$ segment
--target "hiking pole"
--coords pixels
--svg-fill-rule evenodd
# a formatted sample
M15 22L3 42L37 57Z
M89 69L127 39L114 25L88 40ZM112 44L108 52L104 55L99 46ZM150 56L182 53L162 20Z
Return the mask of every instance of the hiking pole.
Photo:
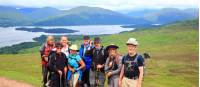
M98 68L97 67L96 76L96 86L99 87L100 83L99 78L99 73L100 69Z
M72 87L74 87L74 75L73 73L71 79L72 77Z
M62 87L62 73L60 76L60 87Z
M66 71L64 74L64 85L62 86L66 87L67 86L66 82L67 84L66 79Z

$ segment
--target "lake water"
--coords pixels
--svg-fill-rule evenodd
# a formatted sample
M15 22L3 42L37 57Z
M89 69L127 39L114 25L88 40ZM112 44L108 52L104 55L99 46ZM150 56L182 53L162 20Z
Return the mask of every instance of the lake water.
M38 32L31 32L15 30L16 27L8 27L6 28L0 27L0 47L9 46L13 45L14 44L18 44L24 42L30 42L34 41L33 38L38 37L42 35L93 35L110 34L115 34L119 33L123 31L129 31L135 29L133 28L125 28L119 27L122 25L87 25L85 26L62 26L40 27L43 28L63 28L75 30L77 30L80 32L70 33L54 34ZM30 28L35 26L20 26L22 27L26 27Z

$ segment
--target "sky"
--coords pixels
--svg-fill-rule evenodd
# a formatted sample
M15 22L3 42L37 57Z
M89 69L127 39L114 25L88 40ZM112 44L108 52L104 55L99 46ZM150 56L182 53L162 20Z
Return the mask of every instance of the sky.
M136 9L151 9L168 8L179 8L183 9L188 8L198 8L199 4L199 0L0 0L0 5L8 6L23 7L52 7L60 9L68 9L79 6L86 6L99 7L108 9L118 11L126 11Z

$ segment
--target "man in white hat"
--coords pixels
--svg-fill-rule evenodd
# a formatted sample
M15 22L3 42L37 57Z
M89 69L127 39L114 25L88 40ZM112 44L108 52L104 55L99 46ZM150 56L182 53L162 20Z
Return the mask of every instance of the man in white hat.
M136 39L134 38L129 38L129 39L126 44L128 48L128 54L123 57L122 62L122 67L120 75L119 84L120 87L141 87L143 76L143 72L144 60L142 56L137 53L137 46L139 45Z

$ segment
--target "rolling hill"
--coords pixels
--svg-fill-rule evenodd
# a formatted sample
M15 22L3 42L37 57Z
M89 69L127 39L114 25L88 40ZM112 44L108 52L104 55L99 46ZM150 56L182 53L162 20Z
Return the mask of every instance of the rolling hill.
M21 12L25 15L30 18L35 22L36 22L42 19L45 19L49 17L58 15L62 13L64 11L60 10L59 10L55 8L48 7L44 7L42 8L25 8L19 9L20 11Z
M18 8L6 6L0 6L0 26L17 26L28 25L35 26L33 25L42 26L57 26L78 25L99 25L124 24L135 24L142 25L156 23L163 24L172 23L178 21L182 21L190 19L194 19L198 17L198 9L193 8L183 9L183 10L175 8L152 9L133 11L128 12L130 13L125 14L107 9L96 7L81 6L69 9L70 10L61 10L54 8L50 7L36 8L28 8L24 7L22 8Z
M150 9L138 11L133 11L126 14L132 17L141 18L148 21L153 22L151 23L162 24L172 23L174 22L187 20L192 19L190 20L198 18L199 13L199 9L195 8L182 9L172 8L165 8L161 9Z
M80 7L73 8L64 12L63 14L47 19L36 23L35 25L68 25L96 25L101 24L105 25L110 24L135 24L144 23L148 23L147 21L139 19L134 19L123 14L106 9L95 7L80 6Z
M19 12L20 11L16 9L16 8L4 6L0 6L0 26L13 26L20 25L24 25L29 24L26 22L31 21L26 17L27 16L23 14Z

